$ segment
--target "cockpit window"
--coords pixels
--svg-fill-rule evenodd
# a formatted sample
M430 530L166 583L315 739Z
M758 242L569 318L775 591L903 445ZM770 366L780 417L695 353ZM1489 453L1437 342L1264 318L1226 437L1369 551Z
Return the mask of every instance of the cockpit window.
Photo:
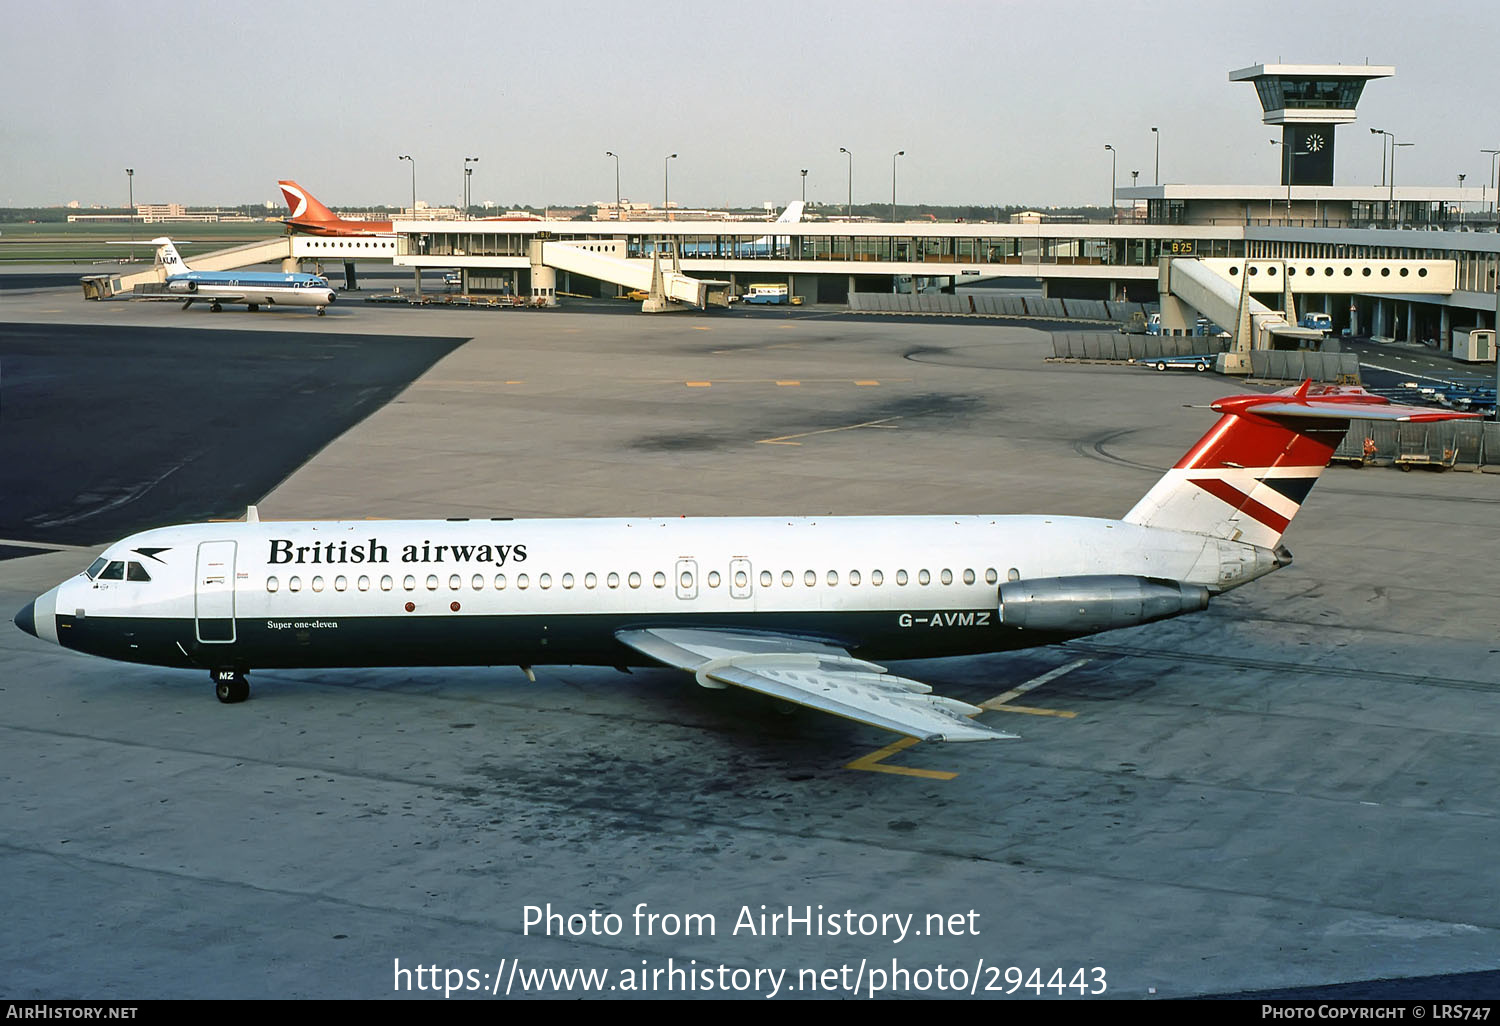
M99 575L98 579L105 580L124 580L124 566L123 561L111 561Z
M85 572L86 576L91 580L96 578L102 569L109 563L104 557L100 557L93 562Z
M148 582L152 579L140 563L135 561L130 561L127 565L127 581Z

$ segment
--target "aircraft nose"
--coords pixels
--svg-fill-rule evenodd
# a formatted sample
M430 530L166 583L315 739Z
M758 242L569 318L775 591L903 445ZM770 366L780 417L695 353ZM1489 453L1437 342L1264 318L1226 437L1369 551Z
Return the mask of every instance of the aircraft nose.
M13 621L20 629L35 637L37 633L35 627L34 601L28 603L14 615Z

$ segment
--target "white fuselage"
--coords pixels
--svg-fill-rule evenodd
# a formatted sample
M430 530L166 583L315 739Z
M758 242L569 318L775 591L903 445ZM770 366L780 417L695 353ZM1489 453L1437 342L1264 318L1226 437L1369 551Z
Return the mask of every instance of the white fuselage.
M639 662L613 638L619 629L659 625L708 625L821 637L884 659L1002 650L1058 639L1023 640L1002 626L997 596L1006 582L1123 575L1175 581L1221 591L1275 569L1268 550L1199 535L1097 519L1035 516L923 516L897 517L251 522L197 524L143 532L114 544L101 558L140 562L150 581L70 579L36 601L37 636L99 655L177 665L242 664L246 666Z

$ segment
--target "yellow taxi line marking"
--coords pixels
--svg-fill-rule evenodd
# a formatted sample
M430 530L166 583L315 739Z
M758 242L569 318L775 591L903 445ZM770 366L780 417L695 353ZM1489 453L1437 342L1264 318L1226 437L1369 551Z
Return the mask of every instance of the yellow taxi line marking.
M891 427L890 422L902 419L898 416L879 420L826 429L822 429L801 433L759 440L755 444L801 445L795 439L828 433L838 432L869 427Z
M866 387L877 386L881 383L877 380L855 380L853 383L857 386Z
M885 765L882 760L919 743L918 739L907 737L849 763L844 768L849 769L918 777L927 779L952 780L958 775L951 772L921 769L896 765Z
M1045 673L1010 690L978 704L983 709L992 710L1005 704L1090 662L1091 658L1081 658Z
M1091 658L1082 658L1042 674L1004 693L979 704L981 709L1056 716L1071 719L1077 715L1073 712L1007 705L1011 699L1027 693L1090 662ZM957 773L884 764L884 760L919 743L919 739L906 737L845 765L845 769L887 773L939 780L951 780L957 777Z
M794 386L800 386L801 382L798 380L778 380L774 383L779 387Z
M989 711L997 711L1042 716L1051 716L1063 718L1075 718L1078 714L1073 711L1061 710L1037 707L1021 706L1009 704L1003 704L986 707Z
M686 387L711 387L712 382L708 381L687 381L685 383Z

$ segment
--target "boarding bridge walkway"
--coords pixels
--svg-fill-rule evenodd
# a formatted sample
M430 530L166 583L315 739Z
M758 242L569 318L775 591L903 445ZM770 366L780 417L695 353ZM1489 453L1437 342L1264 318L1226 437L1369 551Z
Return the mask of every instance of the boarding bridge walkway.
M531 243L533 296L545 301L551 298L546 292L551 286L552 271L561 270L648 293L642 308L649 312L669 309L673 303L702 309L709 306L728 306L730 283L693 277L682 273L674 253L669 257L670 265L665 265L659 252L650 262L624 259L624 241L598 240L563 242L538 240Z
M226 271L268 263L279 263L285 271L290 261L292 270L296 269L289 238L284 236L275 239L252 242L192 257L189 264L192 270L215 271ZM163 282L167 276L162 266L158 262L150 268L116 275L90 275L81 279L84 296L90 299L106 299L116 295L134 292L136 285L148 285Z
M1233 343L1227 366L1221 361L1220 371L1234 371L1238 363L1247 371L1250 351L1278 348L1277 340L1296 348L1321 341L1322 331L1297 327L1294 294L1365 294L1370 292L1445 295L1456 288L1457 270L1453 260L1357 260L1310 258L1284 260L1179 257L1162 259L1159 278L1163 333L1190 333L1188 309L1233 332ZM1251 292L1282 294L1281 310L1274 310L1252 297Z

